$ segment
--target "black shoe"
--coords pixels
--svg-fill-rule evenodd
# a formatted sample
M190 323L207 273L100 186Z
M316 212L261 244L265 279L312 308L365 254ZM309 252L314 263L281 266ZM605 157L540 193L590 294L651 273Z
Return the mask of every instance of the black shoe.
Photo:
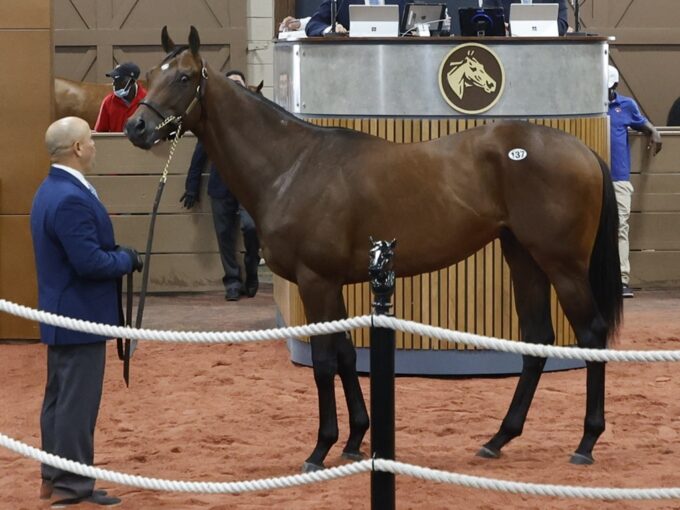
M41 484L40 493L40 499L46 500L51 498L55 489L54 488L53 483L49 480L45 480L43 479ZM107 496L107 490L95 489L93 492L94 495L103 496ZM62 493L63 495L62 499L69 499L67 496L68 492L62 491L60 489L56 489L58 494Z
M632 289L626 285L624 285L622 289L622 296L625 298L632 298L634 297L634 293Z
M69 506L77 505L84 502L95 505L102 506L116 506L121 503L121 499L119 498L106 495L104 491L95 490L90 496L60 499L52 503L51 508L55 509L58 508L66 508Z
M246 295L250 298L255 296L259 288L259 280L257 274L255 274L246 279L245 287Z
M235 287L234 287L227 289L225 295L225 299L228 301L238 301L240 298L240 289Z

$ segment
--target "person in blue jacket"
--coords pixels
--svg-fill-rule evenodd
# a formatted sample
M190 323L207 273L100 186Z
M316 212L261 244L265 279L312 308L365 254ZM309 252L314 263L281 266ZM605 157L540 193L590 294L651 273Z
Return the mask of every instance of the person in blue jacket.
M87 122L77 117L65 117L51 124L46 131L45 140L52 164L48 175L38 188L33 201L30 219L37 275L39 309L63 316L112 325L119 325L118 279L129 272L142 270L143 262L134 249L116 245L113 228L106 209L85 177L94 168L96 151ZM41 342L47 345L47 378L41 416L42 450L64 458L90 465L94 462L94 431L101 398L106 355L106 337L40 324ZM84 501L92 504L107 506L119 503L120 499L106 495L105 491L94 490L95 480L42 464L41 498L56 497L54 504L73 505Z
M318 9L311 17L306 26L305 31L308 36L321 36L330 31L331 27L331 0L324 0L320 5ZM336 32L340 33L344 33L350 30L349 9L349 5L365 5L365 0L337 0ZM399 5L399 19L402 19L405 4L407 0L385 0L386 5Z
M223 181L214 165L210 163L210 172L207 190L211 200L213 222L224 273L223 280L226 301L238 301L242 293L253 298L256 294L259 286L258 269L260 260L259 251L260 246L254 221L248 212L242 207ZM207 154L201 142L197 140L185 183L185 191L180 200L187 209L192 209L199 197L201 175L208 163ZM245 253L244 257L245 281L243 283L239 264L236 258L236 236L239 223L243 234ZM245 77L240 71L233 70L226 72L226 77L246 88Z
M623 298L631 298L635 296L629 285L630 268L629 255L629 221L631 210L632 195L634 191L633 185L630 181L631 165L630 150L628 132L629 128L647 135L648 139L647 150L651 151L654 157L662 148L662 141L659 132L641 112L635 100L616 92L619 82L619 71L611 64L608 68L608 88L609 104L608 113L610 120L610 151L611 161L610 168L618 207L619 219L619 252L623 291Z

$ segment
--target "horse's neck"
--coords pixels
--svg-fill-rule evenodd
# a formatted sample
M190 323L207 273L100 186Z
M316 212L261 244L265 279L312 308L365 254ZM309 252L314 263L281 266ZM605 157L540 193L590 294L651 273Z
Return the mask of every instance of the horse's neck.
M286 113L270 106L245 91L241 92L225 82L209 77L205 91L203 119L196 133L203 143L210 159L215 165L228 186L247 210L256 218L260 209L260 200L268 195L278 177L294 165L298 155L309 145L314 137L314 128Z

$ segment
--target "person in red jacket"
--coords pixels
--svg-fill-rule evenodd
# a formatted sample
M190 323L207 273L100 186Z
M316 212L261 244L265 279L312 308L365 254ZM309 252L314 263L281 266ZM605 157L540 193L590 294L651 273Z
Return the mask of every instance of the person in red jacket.
M141 72L138 66L131 62L126 62L117 66L105 76L113 78L113 91L106 96L102 102L94 131L99 132L122 132L126 121L135 111L139 103L146 95L146 91L137 81Z

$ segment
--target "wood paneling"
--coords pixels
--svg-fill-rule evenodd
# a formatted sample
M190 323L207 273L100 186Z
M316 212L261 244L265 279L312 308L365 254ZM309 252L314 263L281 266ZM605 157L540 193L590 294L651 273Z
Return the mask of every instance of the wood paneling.
M0 68L8 70L0 79L0 112L4 121L0 125L0 214L27 214L30 210L33 194L49 168L49 161L44 145L44 133L51 120L52 83L50 76L50 30L0 30L0 48L21 48L22 52L0 51Z
M0 0L0 30L9 29L15 30L18 29L26 30L37 29L49 30L51 26L51 2L44 0L23 0L19 2L15 0ZM8 48L6 45L1 47Z
M37 289L28 215L35 190L48 171L48 159L44 144L44 133L51 120L53 90L51 48L51 0L29 0L22 2L0 1L0 46L4 51L0 52L0 67L6 71L0 75L0 116L3 120L0 129L0 297L31 307L37 307ZM39 338L38 323L23 320L7 314L0 314L0 339L35 339Z
M632 203L632 211L629 226L631 272L630 281L634 287L671 287L680 284L680 194L680 130L662 130L663 150L653 158L647 150L647 136L630 134L632 168L631 181L635 188Z
M0 215L0 280L0 297L33 308L37 307L37 290L34 260L28 215ZM12 315L1 313L0 318L0 339L39 339L38 323L18 318Z
M455 330L516 340L520 338L519 324L515 308L509 269L502 256L499 241L495 241L457 264L432 273L397 279L393 303L396 317ZM413 143L434 139L497 120L491 119L325 119L311 119L310 122L324 126L341 125L385 138L398 143ZM607 118L569 119L528 119L533 122L563 130L577 136L604 158L608 153ZM285 308L279 308L287 325L298 325L306 323L303 307L295 286L277 277L275 283L275 299L285 298ZM343 290L348 316L368 315L372 311L369 283L344 286ZM466 349L465 345L455 345L397 331L397 348L404 350L443 349ZM552 290L552 316L558 345L574 345L575 337ZM354 336L355 345L361 347L369 346L368 332L359 331Z
M616 38L610 45L611 60L621 73L620 93L634 97L650 120L657 125L664 125L671 105L680 93L676 85L680 80L680 28L680 3L676 0L582 0L581 15L582 25L589 32Z
M117 1L111 0L92 0L85 2L75 2L68 0L55 0L54 26L55 64L55 75L75 80L102 82L111 81L105 75L115 64L130 60L136 62L144 72L156 65L163 54L160 44L160 29L167 24L174 41L179 44L186 44L190 24L198 27L202 44L201 53L211 68L220 71L233 68L246 70L247 36L247 6L245 0L165 0L161 2L154 0Z

